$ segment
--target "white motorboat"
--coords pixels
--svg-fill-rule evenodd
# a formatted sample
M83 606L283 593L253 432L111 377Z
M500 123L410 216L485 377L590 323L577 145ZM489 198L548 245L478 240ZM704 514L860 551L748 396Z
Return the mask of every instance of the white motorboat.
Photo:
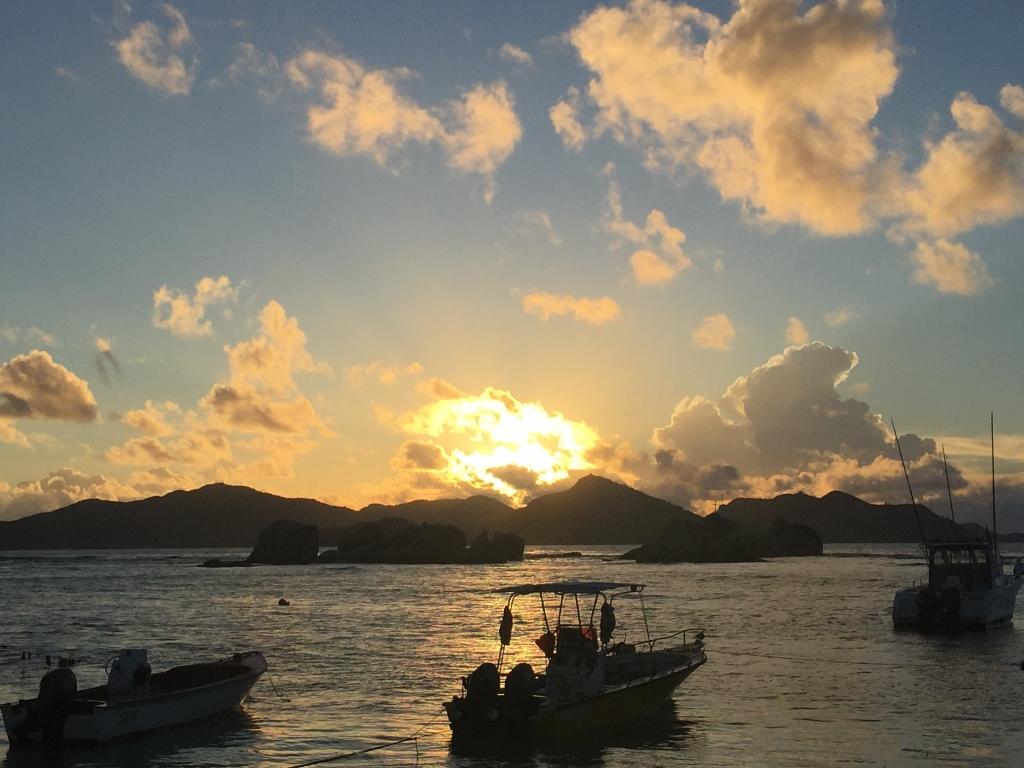
M444 703L453 735L453 746L496 747L519 745L530 739L548 740L584 735L649 716L666 703L677 686L706 661L703 630L688 628L660 638L650 638L642 594L645 585L608 582L564 582L511 586L495 591L509 594L499 631L500 647L497 664L484 663L463 681L463 693ZM529 663L518 663L507 672L502 686L502 663L512 635L514 600L521 595L539 595L545 632L534 641L546 659L545 673L537 675ZM645 636L633 643L611 641L616 624L613 600L628 596L639 598ZM552 623L543 596L554 596L558 611ZM656 649L658 643L674 639L681 640L674 645ZM593 597L593 603L581 609L581 598ZM599 627L594 626L595 615L599 615Z
M944 541L924 543L928 563L928 582L899 590L895 595L892 612L893 626L898 629L953 629L959 627L991 627L1012 622L1017 594L1024 582L1024 573L1020 559L1015 559L1011 573L1006 573L1007 565L992 541Z
M996 522L994 416L991 425L992 453L992 532L984 539L969 539L957 524L944 449L943 455L953 537L945 540L927 540L922 526L908 472L894 424L893 430L919 530L922 550L926 558L928 569L927 582L898 590L893 601L892 618L894 629L951 630L970 627L985 628L1012 623L1016 598L1024 580L1024 565L1019 557L1007 562L1000 553Z
M69 667L51 670L41 679L38 698L1 705L0 709L10 745L36 742L103 742L164 727L203 719L239 706L268 666L261 652L255 651L241 653L213 662L184 665L153 674L145 650L124 650L107 662L108 684L78 691L75 674Z

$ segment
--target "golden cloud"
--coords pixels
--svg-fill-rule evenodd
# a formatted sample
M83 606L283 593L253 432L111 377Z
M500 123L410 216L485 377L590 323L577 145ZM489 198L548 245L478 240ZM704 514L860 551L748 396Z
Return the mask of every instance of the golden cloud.
M898 74L894 43L881 2L874 0L828 1L807 9L789 0L742 0L727 22L691 6L652 0L635 0L622 8L602 7L583 17L568 36L584 66L593 74L586 93L597 110L597 131L610 131L617 139L643 148L649 165L657 167L694 166L702 169L724 198L739 200L769 221L799 223L819 232L835 235L861 231L870 225L869 198L877 155L871 123L882 99L891 92Z
M810 337L808 332L801 320L797 317L793 316L788 319L786 330L786 344L801 346L808 343Z
M546 320L553 316L573 315L577 320L593 325L602 325L617 319L621 313L621 309L617 302L607 296L598 298L578 297L568 294L556 294L541 292L532 292L522 297L522 304L524 312Z
M172 5L165 3L159 6L169 23L169 28L164 32L155 22L145 21L134 25L125 37L113 43L120 62L132 76L154 89L169 95L188 95L195 79L198 63L195 53L195 45L183 13Z
M701 348L722 351L730 350L736 335L735 327L729 316L723 313L704 317L691 333L694 344Z
M914 282L924 285L932 285L940 293L970 296L979 294L994 283L987 270L980 256L959 243L939 239L932 243L922 241L917 243L909 258L914 268L912 278Z

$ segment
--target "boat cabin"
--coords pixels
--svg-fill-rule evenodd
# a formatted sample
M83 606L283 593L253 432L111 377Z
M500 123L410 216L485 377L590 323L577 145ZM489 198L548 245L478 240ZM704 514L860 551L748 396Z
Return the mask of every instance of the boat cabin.
M990 543L977 541L971 542L953 542L930 543L925 545L928 558L929 576L929 588L939 591L954 580L959 583L961 589L968 592L986 591L992 588L994 577L1002 577L1002 566Z

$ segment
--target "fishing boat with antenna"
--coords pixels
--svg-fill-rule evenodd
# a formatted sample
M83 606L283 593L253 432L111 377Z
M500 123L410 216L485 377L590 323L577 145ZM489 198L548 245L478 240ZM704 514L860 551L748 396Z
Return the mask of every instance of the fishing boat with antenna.
M994 426L994 417L991 424L992 454L992 533L981 539L967 537L956 523L952 494L944 449L943 455L953 534L950 538L942 540L926 540L897 434L896 440L921 538L921 546L929 568L926 582L897 591L891 612L895 629L948 630L973 627L986 628L1012 623L1017 594L1024 582L1024 566L1020 558L1004 559L1000 552L996 524Z
M650 715L660 708L683 681L706 661L703 629L682 629L661 637L651 637L643 596L644 584L572 581L552 583L514 585L494 590L508 596L499 628L500 646L496 663L486 662L462 680L462 692L444 704L453 736L453 747L468 746L501 747L586 734ZM503 675L506 650L512 641L515 599L526 596L539 597L544 632L532 641L543 655L544 673L537 674L531 664L521 661ZM636 599L643 624L643 635L632 642L616 638L616 606L626 599Z

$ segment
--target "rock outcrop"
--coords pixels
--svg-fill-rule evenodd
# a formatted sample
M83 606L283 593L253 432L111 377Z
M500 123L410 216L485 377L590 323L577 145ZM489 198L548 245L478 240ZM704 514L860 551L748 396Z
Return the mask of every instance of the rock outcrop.
M814 529L808 526L792 524L780 517L772 523L768 532L768 543L771 556L817 556L823 554L823 544L821 538Z
M525 541L518 536L509 533L495 532L491 537L484 529L473 541L465 555L465 562L474 563L497 563L523 560Z
M805 526L792 525L780 520L774 522L767 533L747 530L724 518L714 516L705 519L698 525L671 523L665 527L658 538L626 553L623 557L641 562L691 562L695 563L756 561L766 557L818 555L822 554L822 541L813 530Z
M342 530L337 549L324 552L318 562L414 564L497 563L523 559L524 541L518 537L510 534L496 533L489 537L485 531L476 538L471 546L467 549L465 533L454 526L424 523L418 525L402 518L387 518L353 525Z
M319 536L317 526L304 524L289 520L281 520L272 523L260 532L255 546L247 561L256 564L293 565L308 564L316 561L319 551Z

